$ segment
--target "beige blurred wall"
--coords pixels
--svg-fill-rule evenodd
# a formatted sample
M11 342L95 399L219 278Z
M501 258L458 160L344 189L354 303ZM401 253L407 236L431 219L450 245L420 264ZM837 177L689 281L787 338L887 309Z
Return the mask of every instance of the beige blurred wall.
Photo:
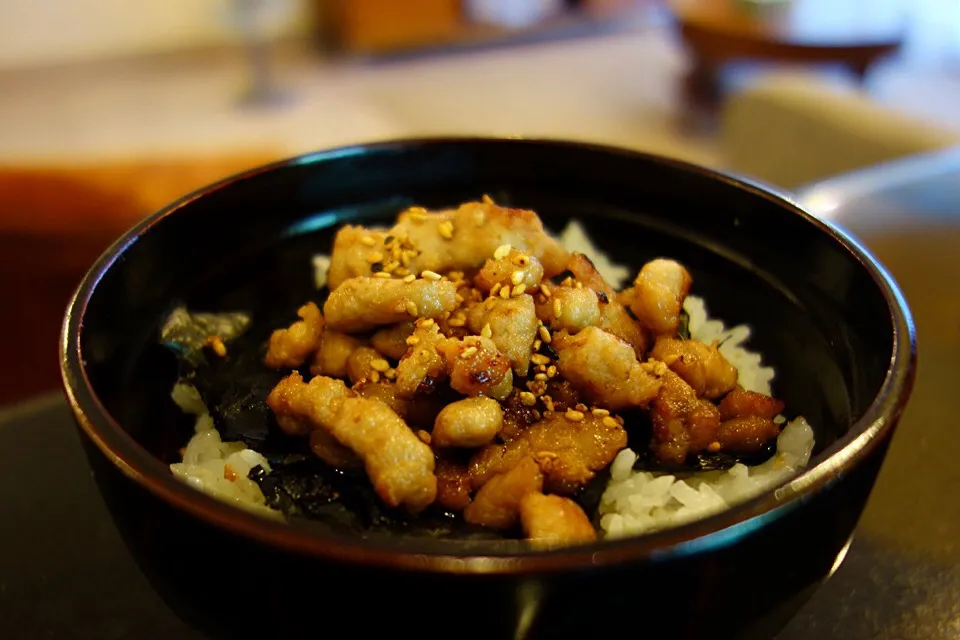
M237 39L229 24L230 0L0 0L0 68L28 67L213 46ZM272 35L279 36L305 34L311 27L311 0L270 0L267 17L264 21Z

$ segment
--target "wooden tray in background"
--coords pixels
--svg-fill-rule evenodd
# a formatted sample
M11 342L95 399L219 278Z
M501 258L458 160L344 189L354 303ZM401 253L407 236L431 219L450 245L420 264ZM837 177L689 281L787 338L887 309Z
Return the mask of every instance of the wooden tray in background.
M136 222L187 193L224 177L281 158L280 152L247 152L230 155L167 160L142 160L93 164L82 166L0 166L0 288L4 295L3 311L0 315L0 349L6 365L0 369L0 406L60 386L57 346L63 311L81 277L105 248Z

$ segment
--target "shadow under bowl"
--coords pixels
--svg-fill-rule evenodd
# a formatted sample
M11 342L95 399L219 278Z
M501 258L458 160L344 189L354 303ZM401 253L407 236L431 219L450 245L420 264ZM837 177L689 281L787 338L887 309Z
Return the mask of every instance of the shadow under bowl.
M858 243L770 191L692 165L620 149L554 141L499 139L441 139L400 141L337 149L280 162L227 179L181 200L132 229L94 264L68 309L63 331L61 361L64 384L101 490L128 545L159 593L182 615L210 635L238 637L255 633L410 632L422 637L546 638L621 633L667 633L674 638L770 637L842 559L911 389L915 366L915 335L909 312L894 281ZM177 300L196 310L252 310L256 330L265 332L288 321L291 310L316 295L310 257L327 250L340 223L388 221L404 206L446 207L486 195L503 205L534 209L554 232L576 217L612 260L637 268L652 257L669 256L686 264L713 317L754 327L751 344L777 372L773 388L791 416L804 415L816 430L817 450L808 470L779 488L721 514L656 534L538 553L518 543L442 540L413 536L351 535L317 522L287 524L268 521L213 500L173 478L167 464L190 436L190 422L168 398L178 372L175 360L158 342L160 324Z

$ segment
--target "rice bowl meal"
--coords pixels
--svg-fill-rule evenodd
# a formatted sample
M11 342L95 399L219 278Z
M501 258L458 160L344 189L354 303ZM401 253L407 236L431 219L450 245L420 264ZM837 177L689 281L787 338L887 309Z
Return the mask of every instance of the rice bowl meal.
M176 352L182 369L171 398L195 420L194 431L170 471L195 489L268 518L334 521L455 538L522 538L540 546L571 545L659 530L719 512L786 481L808 464L814 445L814 429L773 396L774 371L749 346L750 326L729 327L708 315L709 301L696 297L696 282L683 265L667 256L647 262L635 273L609 260L575 220L554 237L533 211L500 207L487 197L449 210L405 209L390 228L345 225L338 230L332 249L302 267L313 271L318 295L290 312L289 326L273 327L268 341L249 338L252 319L241 309L229 314L195 313L179 307L165 320L160 341ZM218 421L225 410L251 427L235 438L225 436Z

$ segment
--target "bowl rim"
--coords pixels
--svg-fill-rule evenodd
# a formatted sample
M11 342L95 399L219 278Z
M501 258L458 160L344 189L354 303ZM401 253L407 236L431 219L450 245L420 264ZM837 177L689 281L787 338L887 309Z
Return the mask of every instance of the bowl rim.
M60 337L60 368L65 394L78 426L106 458L128 478L170 506L218 528L276 548L313 557L364 566L441 573L511 575L585 569L627 562L656 561L721 547L798 507L804 500L829 488L891 436L910 395L916 373L916 332L910 311L896 281L869 250L845 231L801 208L791 196L770 186L675 159L613 146L549 138L461 136L404 138L337 147L284 159L243 171L191 192L136 224L105 250L81 281L67 307ZM409 550L366 540L324 535L265 518L207 496L174 477L167 466L136 442L106 410L87 376L80 341L86 310L99 281L130 245L165 218L176 214L194 201L240 181L290 166L319 164L334 159L371 152L462 145L501 146L506 151L515 146L531 146L561 151L579 149L651 162L719 181L780 205L782 209L806 220L851 254L871 276L887 303L893 328L893 348L883 384L868 408L844 435L812 459L810 466L790 479L748 501L716 514L676 527L650 533L567 548L484 554Z

